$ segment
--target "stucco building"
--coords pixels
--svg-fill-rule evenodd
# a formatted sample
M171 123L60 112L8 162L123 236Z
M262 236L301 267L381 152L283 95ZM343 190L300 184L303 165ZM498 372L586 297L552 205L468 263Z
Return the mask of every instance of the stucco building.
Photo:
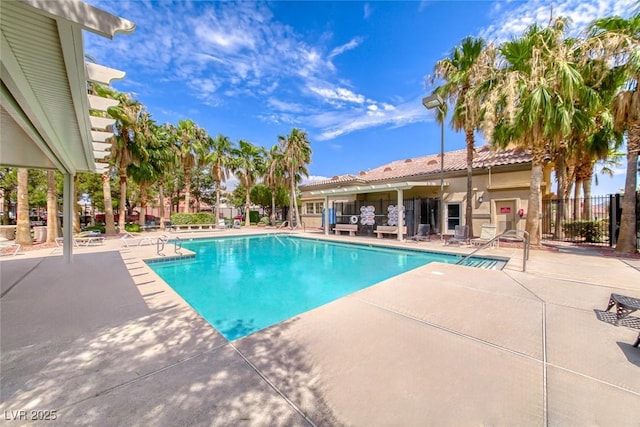
M430 224L432 233L454 234L455 225L465 225L466 187L466 148L445 153L441 171L440 154L399 160L365 171L333 177L329 179L300 186L302 194L302 218L307 228L323 228L326 219L330 228L336 223L358 223L358 235L371 235L377 226L388 224L390 214L401 202L405 208L402 222L407 228L407 236L415 235L419 224ZM511 229L524 230L529 194L531 171L531 155L519 149L493 150L486 146L477 147L473 162L473 229L476 236L480 233L482 223L496 224L498 233ZM541 192L549 198L551 165L546 165ZM363 221L365 211L369 216L369 221ZM442 186L442 204L440 195Z

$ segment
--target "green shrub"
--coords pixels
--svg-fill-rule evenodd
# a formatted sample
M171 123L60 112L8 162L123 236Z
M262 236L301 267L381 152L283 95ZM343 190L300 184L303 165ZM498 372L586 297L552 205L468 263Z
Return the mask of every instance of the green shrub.
M575 238L578 237L584 238L586 242L593 243L598 243L602 241L602 232L603 224L599 221L588 221L579 220L575 221L564 221L562 225L564 233L569 235Z
M259 219L260 221L260 216L258 211L249 211L249 219L250 223L258 223Z
M258 224L267 225L269 225L270 222L269 217L265 217L267 216L260 218L260 221L259 219Z
M100 231L100 233L104 234L106 230L106 227L102 225L96 225L92 226L89 226L84 228L83 231Z
M125 231L130 232L140 232L141 230L141 228L139 224L135 223L130 223L132 224L125 224Z
M214 214L210 213L202 212L197 213L177 213L171 215L171 220L172 224L176 225L195 224L216 224L217 222Z

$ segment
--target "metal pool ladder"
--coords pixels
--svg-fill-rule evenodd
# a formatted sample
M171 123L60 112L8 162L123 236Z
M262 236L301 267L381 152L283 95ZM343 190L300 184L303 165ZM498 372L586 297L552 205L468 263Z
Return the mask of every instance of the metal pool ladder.
M159 237L158 237L156 242L157 250L157 255L162 256L166 256L163 252L165 247L165 244L168 243L168 238L165 236L161 236ZM175 253L181 255L180 249L182 249L182 240L181 238L176 236L175 238L174 249Z
M456 263L456 265L474 265L469 260L471 257L481 250L493 244L493 243L501 238L506 238L518 240L523 242L523 272L526 272L526 261L529 257L529 240L530 242L529 232L513 229L496 236L476 249Z

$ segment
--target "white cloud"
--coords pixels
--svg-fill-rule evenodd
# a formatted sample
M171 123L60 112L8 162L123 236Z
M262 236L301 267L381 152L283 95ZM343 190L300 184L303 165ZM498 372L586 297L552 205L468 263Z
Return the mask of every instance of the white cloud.
M524 2L496 2L492 14L492 20L496 23L481 31L479 35L490 42L502 42L519 35L531 24L547 25L551 16L556 17L562 16L570 19L569 31L571 35L576 35L595 19L609 15L618 15L627 16L631 14L636 0L567 0L559 2L552 2L552 8L548 0L531 0Z
M365 20L369 18L370 17L372 13L372 9L370 4L369 3L365 3L363 9L363 17Z
M363 104L366 98L362 95L356 94L350 90L345 88L330 88L326 87L322 88L312 86L308 88L313 92L324 98L326 100L334 100L350 102L358 104Z
M218 102L225 102L227 97L240 93L255 97L270 93L280 86L279 82L286 80L304 87L308 79L326 81L334 75L335 68L328 53L332 50L324 44L312 45L304 41L302 35L297 33L290 27L276 20L267 5L251 2L203 2L174 4L154 1L151 8L136 2L137 7L122 2L112 3L95 0L93 4L118 14L114 7L130 20L139 24L131 35L117 37L113 40L108 40L88 34L86 38L86 51L91 54L97 52L98 63L118 68L124 62L138 69L140 73L151 76L163 74L166 82L176 82L189 85L193 91L192 95L203 100L210 100L215 96ZM215 94L208 90L204 96L199 93L200 86L190 82L203 80L216 81L209 89L215 88ZM360 39L356 37L346 44L333 49L332 56L357 47Z
M308 123L320 129L324 129L317 138L319 140L330 140L335 138L358 130L385 125L390 125L395 127L426 120L433 120L422 106L419 98L396 106L392 109L379 110L373 111L369 109L363 109L356 111L346 112L333 112L311 115L304 120Z
M362 41L362 37L356 37L345 44L341 46L334 48L328 56L330 59L343 53L346 51L354 49L360 45Z

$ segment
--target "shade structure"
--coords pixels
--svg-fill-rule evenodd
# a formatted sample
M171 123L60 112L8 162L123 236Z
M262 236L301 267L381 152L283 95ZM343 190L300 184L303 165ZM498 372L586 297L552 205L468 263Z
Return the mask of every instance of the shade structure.
M94 148L94 142L104 143L111 134L110 126L114 121L104 118L91 117L90 111L105 111L116 104L111 100L88 95L87 81L109 84L112 80L125 77L123 72L85 61L82 31L86 30L112 39L117 32L131 32L136 27L133 23L77 0L9 0L0 2L0 56L2 84L0 96L0 166L54 169L73 175L79 172L101 172L105 166L96 163L96 159L103 159L107 153L103 147Z

